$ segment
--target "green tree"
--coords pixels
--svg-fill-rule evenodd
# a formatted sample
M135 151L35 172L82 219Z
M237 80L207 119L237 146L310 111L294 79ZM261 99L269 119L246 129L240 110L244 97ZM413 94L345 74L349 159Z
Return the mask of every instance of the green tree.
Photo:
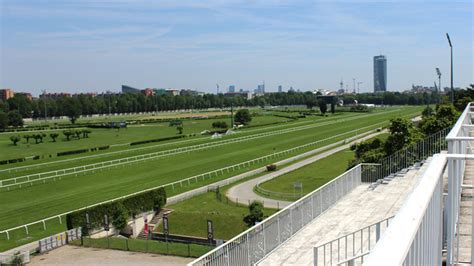
M0 130L3 130L7 128L8 126L8 121L9 123L8 117L6 113L2 111L0 111Z
M429 117L433 115L434 115L435 112L434 111L430 106L427 106L422 112L422 117Z
M68 141L70 141L72 135L75 135L73 134L75 133L70 130L64 130L63 133L67 140Z
M82 130L83 138L89 138L89 135L92 131L88 129L84 129Z
M19 127L23 126L23 119L19 111L17 110L13 110L9 112L8 113L8 121L9 125L15 127Z
M16 147L17 143L21 140L21 137L17 135L13 135L11 136L10 137L11 142L12 140L13 145L15 145Z
M228 128L228 124L224 121L216 121L212 123L212 127L215 128L220 128L224 129Z
M407 145L417 141L421 139L423 135L419 131L410 120L402 118L391 119L389 128L390 134L385 143L385 151L387 155L391 154L401 149Z
M74 98L67 98L66 102L65 103L64 108L66 116L68 116L72 124L74 124L81 114L81 107L79 101Z
M32 135L28 134L24 135L23 136L23 137L26 141L27 145L29 143L29 139L32 138L34 138Z
M260 222L262 221L264 216L263 209L263 205L262 203L257 201L253 201L249 206L249 215L245 216L243 220L247 225L249 227L253 226L254 225L258 222Z
M322 100L320 100L318 104L319 106L320 111L322 114L322 116L323 114L324 116L327 111L327 104Z
M235 123L246 125L247 125L251 122L252 118L250 113L248 109L241 109L236 112L235 117L234 119Z
M179 135L180 133L180 136L183 132L183 126L178 126L177 129Z
M49 135L53 142L56 142L56 140L59 135L58 133L54 132L55 133L50 133Z
M122 203L118 204L116 209L113 214L112 219L112 223L115 228L120 231L124 229L127 226L128 222L129 214L126 208L125 208Z

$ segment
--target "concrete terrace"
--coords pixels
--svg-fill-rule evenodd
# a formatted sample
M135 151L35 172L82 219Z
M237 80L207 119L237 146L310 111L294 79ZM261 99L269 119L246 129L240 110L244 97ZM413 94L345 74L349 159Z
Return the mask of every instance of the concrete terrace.
M337 238L355 231L396 214L408 196L419 181L422 174L429 165L429 160L420 168L413 168L403 175L399 175L387 184L380 184L374 190L368 189L370 184L364 184L357 187L328 210L297 233L285 243L277 248L259 263L259 265L313 265L313 247L320 245Z

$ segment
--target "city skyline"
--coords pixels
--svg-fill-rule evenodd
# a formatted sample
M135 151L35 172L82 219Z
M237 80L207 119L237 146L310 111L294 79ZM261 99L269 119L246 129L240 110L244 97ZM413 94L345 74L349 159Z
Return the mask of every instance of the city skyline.
M325 89L337 90L342 76L347 83L354 78L363 82L359 92L372 92L373 56L384 53L390 60L388 92L409 89L412 84L433 84L437 79L435 68L439 67L443 73L442 84L449 84L449 48L444 32L450 32L454 49L454 87L465 87L472 83L472 33L467 22L472 21L472 1L449 3L444 1L391 3L387 2L318 2L310 4L303 2L199 2L172 2L148 3L141 1L130 3L126 1L13 1L2 1L0 87L39 94L45 89L51 92L92 92L119 89L122 84L132 84L137 87L192 88L215 93L215 84L252 90L265 79L267 91L276 91L279 85L288 90L290 86L304 90Z

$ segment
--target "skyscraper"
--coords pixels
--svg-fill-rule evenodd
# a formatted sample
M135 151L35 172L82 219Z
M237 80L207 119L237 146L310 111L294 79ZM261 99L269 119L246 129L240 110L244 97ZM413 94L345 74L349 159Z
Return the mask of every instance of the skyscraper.
M228 92L231 93L235 93L235 85L230 85L228 89Z
M387 61L385 56L384 55L380 55L378 56L374 56L374 92L385 92L387 89Z
M283 92L283 88L282 85L279 85L278 87L278 91L279 93Z

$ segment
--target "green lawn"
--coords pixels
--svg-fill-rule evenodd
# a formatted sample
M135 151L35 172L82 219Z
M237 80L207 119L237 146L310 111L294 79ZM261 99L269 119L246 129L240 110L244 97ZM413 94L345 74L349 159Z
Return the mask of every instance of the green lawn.
M261 184L260 187L264 189L278 193L292 193L296 196L303 195L313 191L332 180L347 170L348 164L354 157L354 152L348 149L336 153L291 172L277 177ZM295 200L295 197L286 197L282 195L278 196L259 193L259 189L255 189L256 192L270 198L285 200ZM302 185L302 195L299 189L295 191L294 186L295 182L300 182ZM384 140L388 137L389 133L384 133L376 137L376 138Z
M91 129L90 138L84 139L75 139L67 141L61 130L48 131L44 132L47 136L44 140L44 143L36 144L34 140L30 138L29 145L24 138L15 147L10 140L10 136L15 135L23 136L31 133L4 133L0 134L0 150L3 150L0 154L0 160L11 159L32 156L42 156L49 157L49 155L55 155L59 152L83 149L109 145L116 145L125 144L136 141L168 137L177 135L176 127L170 127L168 123L151 123L153 124L131 125L127 128L118 130L112 129ZM205 130L212 130L211 124L216 121L230 120L230 118L222 119L183 120L183 134L198 134ZM287 118L265 115L254 117L252 125L262 125L289 120ZM57 142L53 142L49 135L52 131L59 134ZM9 167L13 167L20 164L14 164Z
M9 228L55 215L74 209L148 188L161 185L195 175L270 154L300 145L334 136L343 132L359 129L358 133L381 126L376 123L382 122L387 123L390 118L402 116L416 116L422 109L417 107L407 107L405 108L393 108L391 112L368 114L358 114L354 120L349 123L345 120L328 126L315 127L310 129L264 138L226 145L206 150L192 152L126 166L69 178L9 191L0 191L0 229ZM173 190L167 189L169 195L180 193L239 173L265 165L270 162L263 162L240 170L202 181ZM333 138L326 142L274 159L276 161L347 138L355 133ZM5 235L0 234L0 244L6 242ZM327 121L334 118L326 117L316 121ZM273 127L266 127L266 130L271 131ZM360 130L363 126L368 128Z

